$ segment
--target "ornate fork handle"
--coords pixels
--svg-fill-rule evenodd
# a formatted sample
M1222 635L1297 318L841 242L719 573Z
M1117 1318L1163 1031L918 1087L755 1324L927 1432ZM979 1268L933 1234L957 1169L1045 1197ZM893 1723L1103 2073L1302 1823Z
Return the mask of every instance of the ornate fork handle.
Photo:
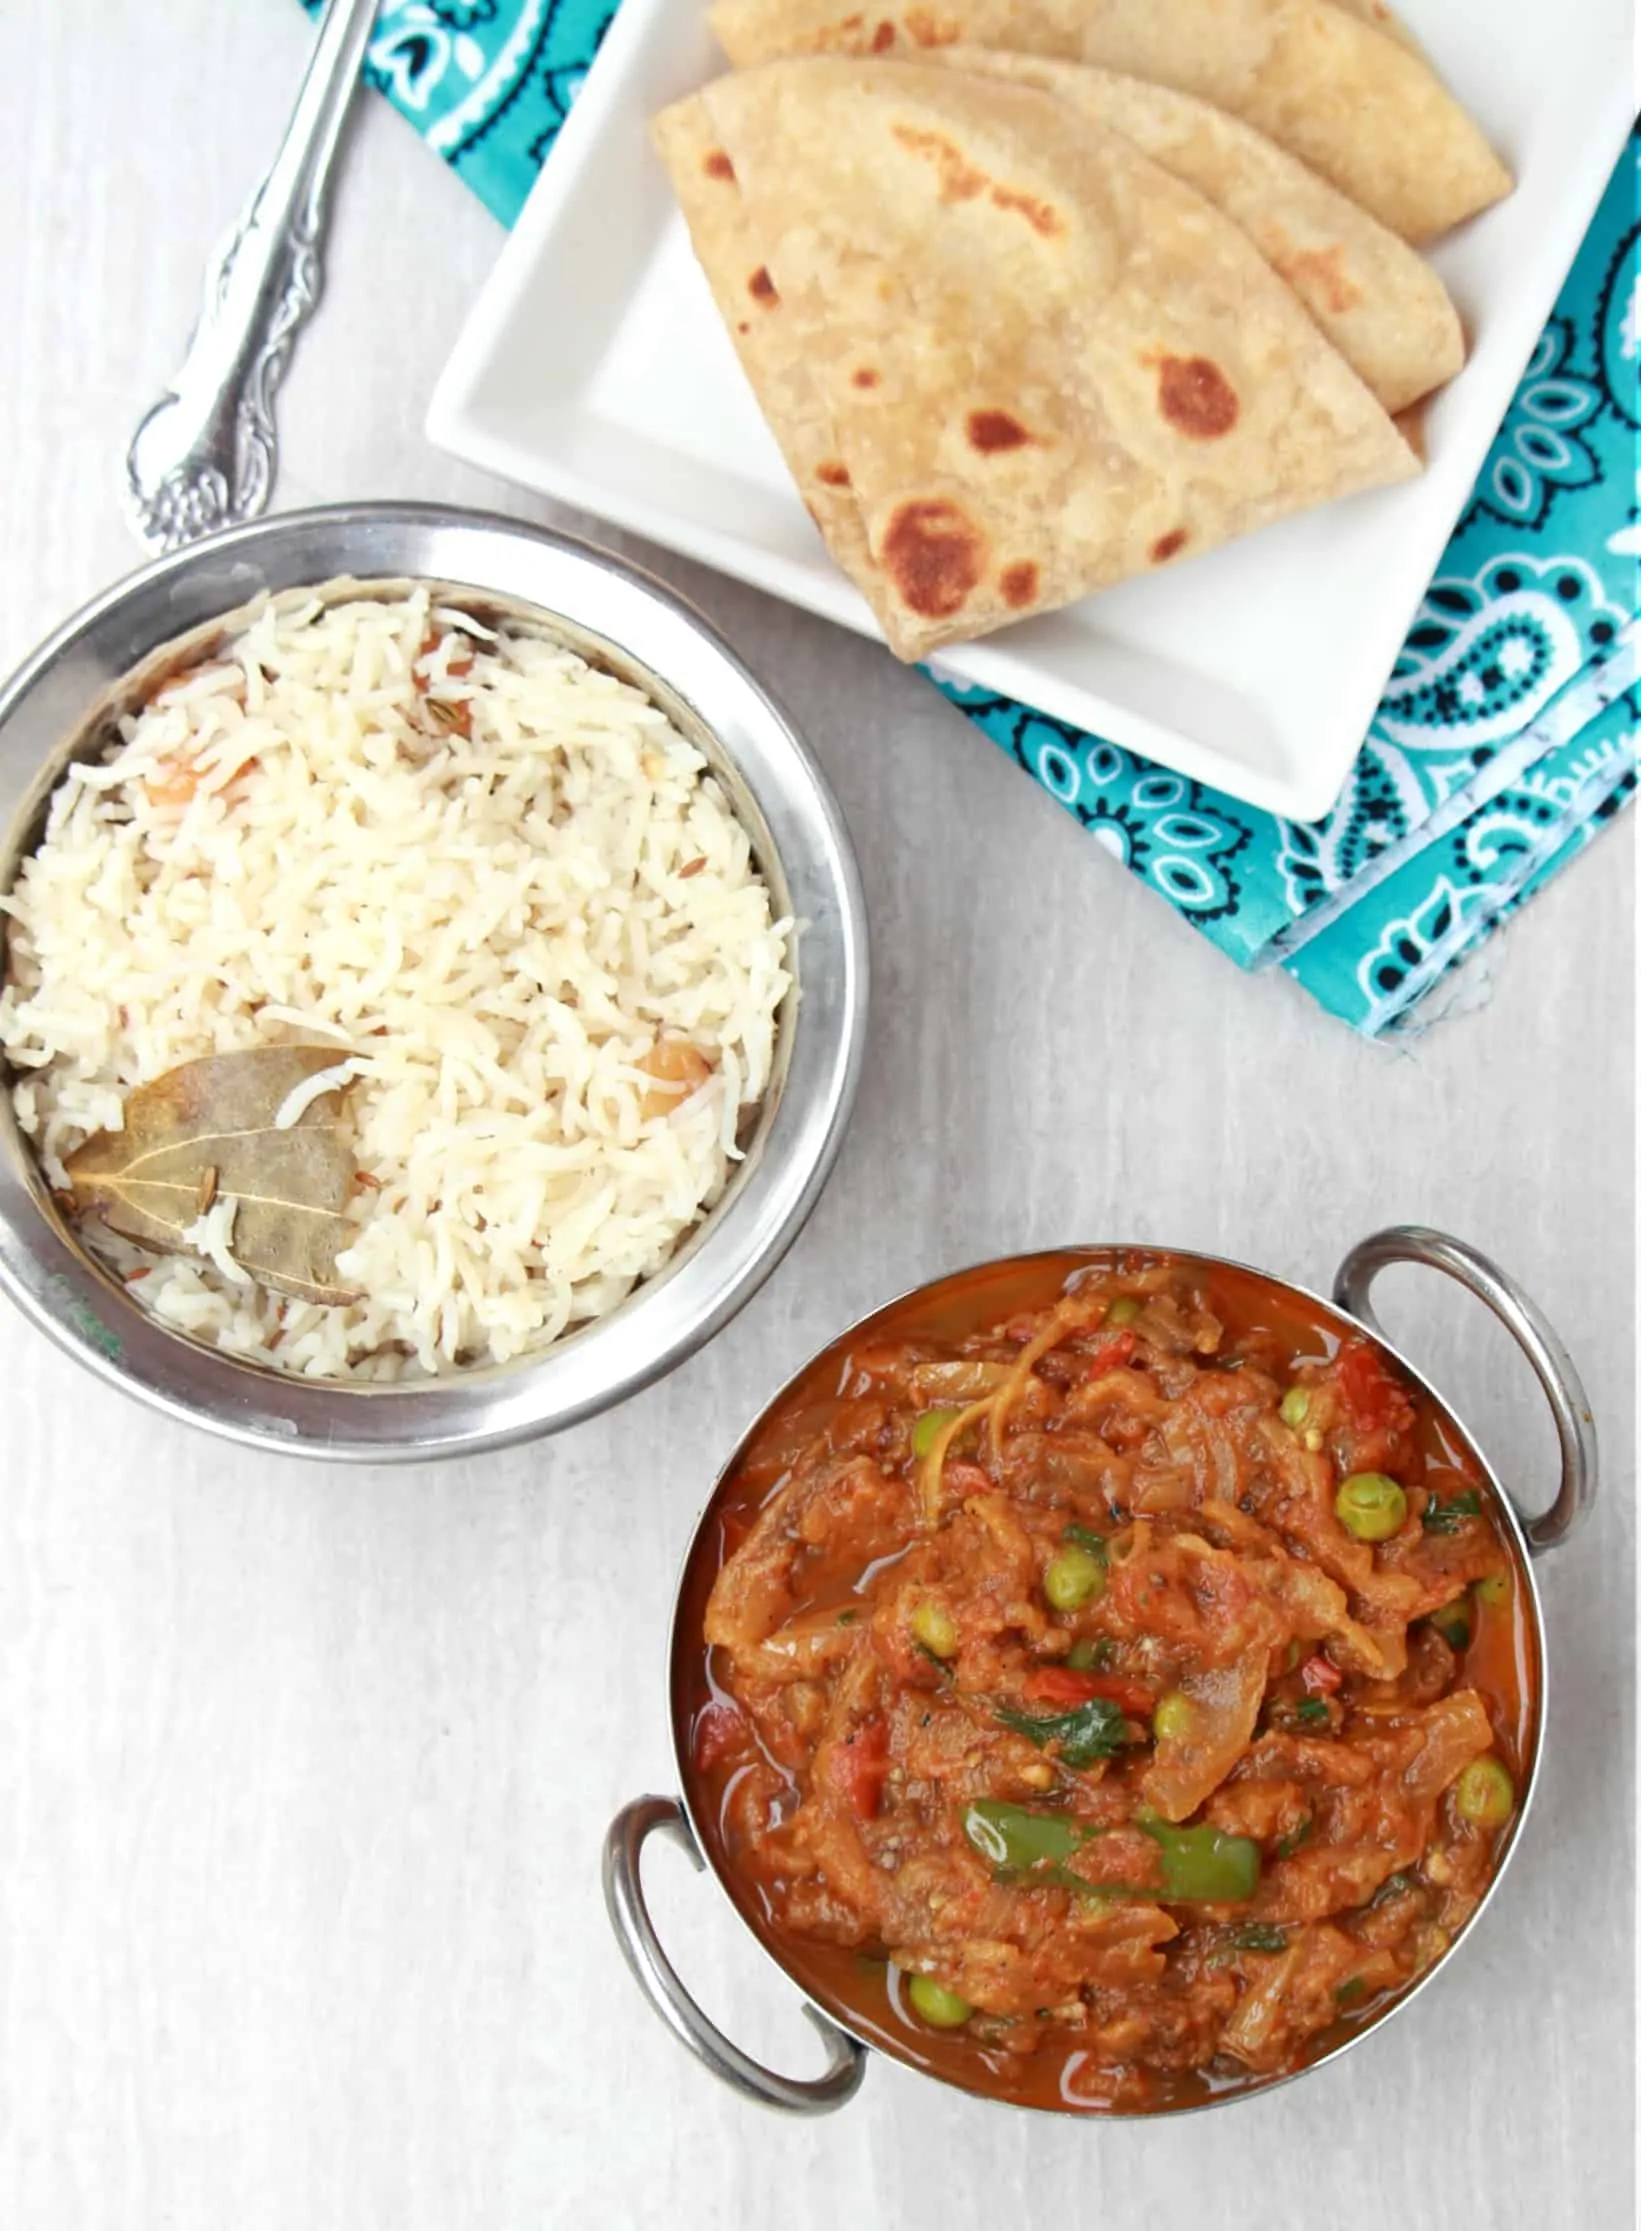
M141 420L126 457L127 503L138 535L154 549L172 549L220 527L258 515L266 505L278 461L272 400L296 334L318 300L322 277L320 257L328 184L343 124L361 70L378 0L329 0L289 125L273 165L208 269L201 311L182 366L168 389Z

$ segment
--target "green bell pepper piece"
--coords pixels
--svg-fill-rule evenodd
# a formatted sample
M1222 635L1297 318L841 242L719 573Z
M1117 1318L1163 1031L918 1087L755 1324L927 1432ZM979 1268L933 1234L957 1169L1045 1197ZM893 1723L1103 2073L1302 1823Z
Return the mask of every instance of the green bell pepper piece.
M1080 1890L1096 1891L1103 1887L1090 1878L1064 1876L1065 1862L1102 1833L1066 1815L1041 1812L1000 1800L982 1799L970 1804L962 1822L968 1842L997 1868L1012 1874L1037 1874L1039 1879L1061 1880ZM1159 1846L1161 1881L1153 1895L1170 1902L1238 1902L1252 1897L1260 1880L1260 1848L1257 1842L1204 1826L1178 1828L1158 1818L1135 1823Z
M1158 1846L1162 1862L1160 1896L1166 1901L1236 1902L1252 1897L1260 1881L1261 1853L1259 1843L1206 1826L1178 1827L1157 1818L1138 1823Z
M917 1418L912 1435L912 1450L914 1457L920 1460L929 1455L939 1434L948 1423L960 1414L961 1405L938 1405L925 1411Z
M1002 1800L980 1799L970 1804L963 1818L964 1833L972 1847L996 1866L1014 1873L1059 1866L1096 1833L1067 1815L1041 1813Z

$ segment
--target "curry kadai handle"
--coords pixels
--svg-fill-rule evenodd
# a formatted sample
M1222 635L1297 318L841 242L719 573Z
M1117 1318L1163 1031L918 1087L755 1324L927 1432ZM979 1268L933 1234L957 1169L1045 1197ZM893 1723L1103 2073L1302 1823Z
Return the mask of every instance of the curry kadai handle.
M649 1795L627 1804L612 1823L604 1843L603 1892L611 1924L626 1962L647 1999L677 2037L716 2076L756 2103L793 2113L813 2115L833 2111L852 2098L864 2074L867 2050L808 2003L803 2008L829 2050L829 2066L821 2076L808 2080L790 2078L764 2068L722 2034L689 1995L660 1945L644 1900L640 1878L640 1854L650 1833L660 1830L684 1847L697 1871L705 1867L677 1800Z
M1378 1337L1387 1338L1369 1302L1370 1289L1378 1273L1392 1263L1407 1262L1438 1269L1478 1297L1506 1327L1531 1364L1550 1405L1560 1446L1561 1475L1558 1493L1550 1509L1532 1518L1518 1511L1529 1546L1536 1554L1568 1540L1593 1506L1597 1485L1597 1442L1592 1416L1583 1385L1563 1344L1533 1300L1491 1260L1467 1244L1426 1226L1399 1226L1380 1231L1358 1243L1339 1266L1333 1285L1334 1301Z

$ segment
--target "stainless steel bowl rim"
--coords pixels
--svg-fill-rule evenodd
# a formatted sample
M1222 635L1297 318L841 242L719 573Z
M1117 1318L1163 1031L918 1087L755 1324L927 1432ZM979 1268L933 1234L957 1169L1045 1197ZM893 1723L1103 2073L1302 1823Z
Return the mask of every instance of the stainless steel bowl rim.
M64 1237L5 1092L0 1092L0 1288L48 1335L100 1377L163 1412L243 1444L330 1459L388 1462L466 1455L555 1431L606 1408L671 1370L721 1328L760 1286L803 1225L828 1176L852 1108L864 1043L869 961L864 901L849 835L828 783L792 722L710 623L667 586L625 560L559 532L476 511L410 503L372 503L285 513L230 530L151 563L108 589L60 627L0 690L0 833L10 832L0 870L9 880L21 815L38 803L41 774L95 705L155 651L273 591L332 582L429 581L538 614L569 642L648 687L707 750L751 833L775 895L803 925L795 963L802 996L782 1028L781 1064L745 1166L672 1260L609 1316L515 1362L385 1387L311 1381L240 1362L169 1331L136 1307L111 1276Z
M666 1694L677 1798L636 1800L616 1817L605 1846L605 1896L620 1947L642 1988L678 2035L715 2074L763 2104L798 2113L828 2112L854 2095L868 2054L876 2049L916 2072L990 2105L1047 2114L1077 2114L1099 2121L1164 2119L1254 2100L1329 2066L1403 2012L1448 1966L1498 1892L1525 1826L1539 1779L1549 1701L1549 1665L1542 1602L1532 1564L1534 1520L1524 1521L1479 1442L1454 1406L1383 1330L1365 1299L1372 1276L1389 1262L1406 1261L1441 1269L1504 1316L1501 1299L1521 1305L1541 1327L1540 1315L1518 1286L1477 1250L1426 1227L1397 1227L1362 1240L1344 1259L1334 1281L1336 1293L1350 1284L1359 1295L1359 1314L1303 1285L1236 1259L1149 1241L1081 1243L990 1259L916 1283L864 1313L820 1344L758 1411L716 1476L681 1559L666 1648ZM817 1359L885 1313L938 1286L989 1270L1080 1253L1101 1257L1120 1254L1241 1272L1321 1312L1347 1333L1365 1333L1458 1428L1478 1457L1519 1558L1537 1656L1538 1682L1532 1751L1509 1837L1482 1898L1444 1953L1376 2016L1300 2067L1185 2106L1139 2112L1009 2101L919 2063L830 2007L818 2008L766 1937L747 1918L715 1861L696 1813L677 1704L680 1651L699 1648L699 1637L683 1633L685 1585L721 1489L753 1436ZM653 1935L637 1880L637 1853L648 1832L671 1827L776 1972L801 1996L805 2011L832 2052L832 2067L819 2079L789 2078L753 2064L694 2007ZM1543 1546L1564 1538L1589 1509L1595 1490L1595 1439L1582 1385L1557 1342L1565 1392L1585 1425L1580 1464L1569 1459L1553 1514L1562 1521ZM734 2065L719 2065L727 2045Z

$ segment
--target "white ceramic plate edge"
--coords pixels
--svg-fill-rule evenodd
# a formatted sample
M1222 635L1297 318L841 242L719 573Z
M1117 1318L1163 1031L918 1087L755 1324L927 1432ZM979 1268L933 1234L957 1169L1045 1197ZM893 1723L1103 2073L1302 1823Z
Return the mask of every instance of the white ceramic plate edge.
M934 662L941 673L1109 739L1246 802L1297 820L1320 820L1335 803L1424 593L1465 504L1631 124L1628 84L1616 79L1600 109L1588 116L1577 170L1561 184L1562 225L1534 239L1505 301L1490 308L1485 340L1463 372L1463 420L1449 429L1423 483L1426 499L1395 580L1363 604L1358 666L1380 677L1370 692L1345 693L1324 715L1329 734L1303 762L1262 768L1056 672L1017 647L1014 630L941 651ZM555 456L494 433L477 401L486 369L515 315L535 264L567 212L653 28L680 0L625 0L549 159L474 306L430 399L425 428L434 444L501 476L686 555L870 638L882 640L865 600L819 551L812 565L586 477Z

